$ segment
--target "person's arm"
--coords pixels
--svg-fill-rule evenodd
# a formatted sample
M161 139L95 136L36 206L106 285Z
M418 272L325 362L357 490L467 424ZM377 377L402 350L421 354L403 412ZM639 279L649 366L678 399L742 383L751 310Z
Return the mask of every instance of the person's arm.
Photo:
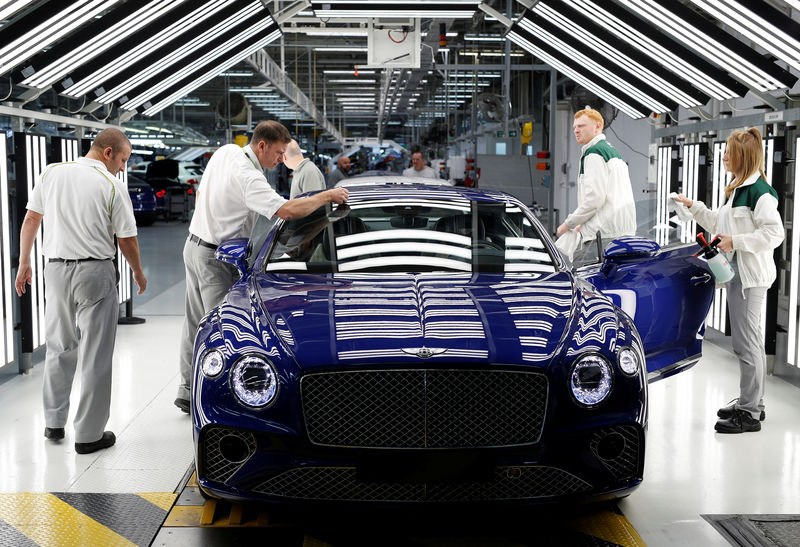
M605 160L598 154L587 154L584 160L584 177L582 185L582 193L579 205L564 221L571 229L584 224L592 218L605 203L608 189L609 179L608 169Z
M15 286L18 296L22 296L26 291L26 284L30 284L32 278L31 259L31 253L35 239L43 218L43 214L28 210L22 224L20 236L20 247L19 266L15 282Z
M328 202L341 204L346 202L349 194L347 188L334 188L307 197L301 198L291 199L282 205L277 211L275 215L284 220L290 220L304 217Z
M119 248L132 270L135 283L139 289L137 294L141 295L146 289L147 281L141 266L138 240L136 236L123 238L117 237Z

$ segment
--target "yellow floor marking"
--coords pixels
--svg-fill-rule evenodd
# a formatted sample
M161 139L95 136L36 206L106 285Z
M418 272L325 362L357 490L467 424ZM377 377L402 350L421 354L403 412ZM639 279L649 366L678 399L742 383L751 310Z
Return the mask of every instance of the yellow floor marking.
M198 487L197 479L196 477L196 473L193 472L190 478L187 482L186 487Z
M147 493L138 493L136 494L154 505L168 512L179 495L168 492L149 492Z
M167 516L163 526L166 527L197 527L201 526L201 519L203 512L203 506L174 506Z
M628 520L624 516L608 511L602 511L583 518L574 520L570 522L571 526L575 529L588 535L625 547L646 547L645 543Z
M39 545L43 547L71 547L77 545L133 546L135 544L49 493L15 493L0 495L0 518Z

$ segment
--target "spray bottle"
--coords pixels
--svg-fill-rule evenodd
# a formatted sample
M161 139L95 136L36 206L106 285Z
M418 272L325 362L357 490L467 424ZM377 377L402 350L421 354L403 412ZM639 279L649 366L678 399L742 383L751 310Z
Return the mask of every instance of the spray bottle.
M702 252L714 276L717 283L725 283L731 280L735 273L722 252L721 254L717 246L721 240L719 237L714 238L711 243L707 243L702 233L698 233L695 239L702 249L693 256L697 257Z

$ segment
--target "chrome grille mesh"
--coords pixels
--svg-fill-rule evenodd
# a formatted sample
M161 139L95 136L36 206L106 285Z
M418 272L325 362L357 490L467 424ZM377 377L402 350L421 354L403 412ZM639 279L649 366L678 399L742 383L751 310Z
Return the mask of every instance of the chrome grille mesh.
M389 370L322 373L306 375L300 382L307 434L311 442L318 445L380 448L464 448L509 446L533 443L539 439L545 415L547 396L547 379L542 373L532 372L456 369L425 369L421 370Z
M225 482L240 468L255 451L256 445L254 436L250 433L237 430L217 427L209 429L205 432L203 444L203 474L205 478L216 481ZM231 461L224 456L221 449L221 442L228 436L236 437L242 440L247 447L247 457L241 461Z
M496 467L492 480L484 482L432 483L366 482L357 480L356 467L306 467L292 469L269 479L254 489L257 493L286 498L312 500L365 501L405 502L412 501L447 502L493 500L515 500L562 496L590 490L591 484L559 468L537 466L522 466L518 467Z

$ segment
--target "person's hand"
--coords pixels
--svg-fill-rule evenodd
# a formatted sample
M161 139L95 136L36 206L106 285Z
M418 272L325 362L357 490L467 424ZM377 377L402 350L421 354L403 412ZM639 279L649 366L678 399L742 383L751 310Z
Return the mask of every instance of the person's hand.
M560 237L565 233L570 230L570 227L566 223L562 223L558 228L556 234L557 237Z
M342 187L338 188L334 188L327 191L329 201L334 203L341 204L345 203L349 196L349 191L345 188Z
M30 263L20 263L19 266L15 282L15 286L18 296L21 296L26 293L26 284L31 285L32 271Z
M673 198L676 202L680 203L688 208L692 207L693 201L689 199L684 195L682 194L679 194Z
M732 236L724 234L716 234L721 239L717 246L721 250L725 252L731 252L733 249L733 243Z
M140 295L145 292L147 284L147 280L143 272L133 274L134 283L135 283L139 290L138 290L137 294Z

